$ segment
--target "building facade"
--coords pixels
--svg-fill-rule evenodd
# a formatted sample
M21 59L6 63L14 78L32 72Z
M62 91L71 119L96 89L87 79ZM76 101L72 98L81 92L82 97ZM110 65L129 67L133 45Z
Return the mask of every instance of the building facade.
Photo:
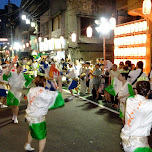
M40 36L43 38L52 39L50 38L59 39L62 35L67 43L65 48L61 48L65 50L65 51L66 56L68 56L74 61L79 58L83 58L85 60L92 60L95 62L96 58L102 58L103 56L103 36L98 33L95 29L96 26L94 21L99 18L103 16L104 17L109 18L116 13L116 4L115 0L102 1L94 0L64 0L66 1L60 0L50 0L50 6L49 10L44 13L40 18ZM113 32L110 32L110 33L106 35L106 58L111 60L112 62L113 58ZM93 30L93 34L92 38L87 38L86 34L86 30L88 26L92 26ZM72 42L71 39L71 35L73 32L76 33L77 37L76 42ZM58 51L60 50L62 49L58 49Z

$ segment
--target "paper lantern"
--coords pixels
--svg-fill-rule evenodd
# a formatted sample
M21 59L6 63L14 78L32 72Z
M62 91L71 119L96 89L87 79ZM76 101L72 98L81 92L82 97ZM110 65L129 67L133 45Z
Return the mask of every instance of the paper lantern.
M26 47L29 47L29 43L26 43Z
M72 32L71 37L72 42L76 42L76 37L77 37L75 33L73 33Z
M142 26L144 32L145 31L147 30L147 21L143 21L142 24L143 28Z
M144 15L149 15L151 11L151 0L144 0L143 3L143 10L142 10Z
M109 19L110 29L114 30L116 26L116 19L113 17L112 17Z
M91 38L93 33L92 27L89 26L87 29L86 33L88 38Z

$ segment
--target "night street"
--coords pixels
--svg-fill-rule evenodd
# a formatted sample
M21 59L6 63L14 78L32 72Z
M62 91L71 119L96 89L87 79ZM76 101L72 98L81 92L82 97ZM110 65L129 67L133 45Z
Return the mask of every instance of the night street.
M94 152L121 152L120 139L119 137L121 126L122 128L121 121L118 117L118 115L108 111L100 108L95 105L82 100L83 99L75 98L74 100L66 103L65 107L58 109L52 110L48 113L47 118L47 127L48 135L46 147L45 152ZM0 114L0 137L1 135L0 148L1 146L0 152L22 152L24 151L23 147L25 143L27 136L28 128L28 124L24 120L24 116L25 112L24 111L26 107L26 101L22 102L20 107L19 122L17 125L12 123L11 118L12 117L10 109L1 109ZM32 146L34 147L36 152L38 151L38 142L34 141ZM67 93L63 92L65 98L70 95Z

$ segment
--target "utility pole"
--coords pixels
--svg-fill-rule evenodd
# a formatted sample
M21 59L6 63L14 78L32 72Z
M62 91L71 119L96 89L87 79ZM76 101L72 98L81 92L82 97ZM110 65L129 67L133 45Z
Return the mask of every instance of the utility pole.
M10 0L8 0L8 13L10 14L8 19L10 30L10 34L11 40L10 38L11 41L11 45L13 49L13 25L11 25L11 14L13 10L12 9L12 3L11 5ZM12 48L12 57L14 57L14 51Z

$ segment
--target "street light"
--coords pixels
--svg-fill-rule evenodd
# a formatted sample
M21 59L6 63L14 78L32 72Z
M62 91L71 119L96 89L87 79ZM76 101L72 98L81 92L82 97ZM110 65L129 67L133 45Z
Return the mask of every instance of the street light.
M105 61L106 59L106 55L105 40L105 35L109 32L111 31L109 30L114 30L116 25L116 19L113 17L112 16L109 20L103 17L101 17L100 20L95 20L95 23L98 25L100 25L94 29L96 29L98 33L102 33L103 35L103 55Z

